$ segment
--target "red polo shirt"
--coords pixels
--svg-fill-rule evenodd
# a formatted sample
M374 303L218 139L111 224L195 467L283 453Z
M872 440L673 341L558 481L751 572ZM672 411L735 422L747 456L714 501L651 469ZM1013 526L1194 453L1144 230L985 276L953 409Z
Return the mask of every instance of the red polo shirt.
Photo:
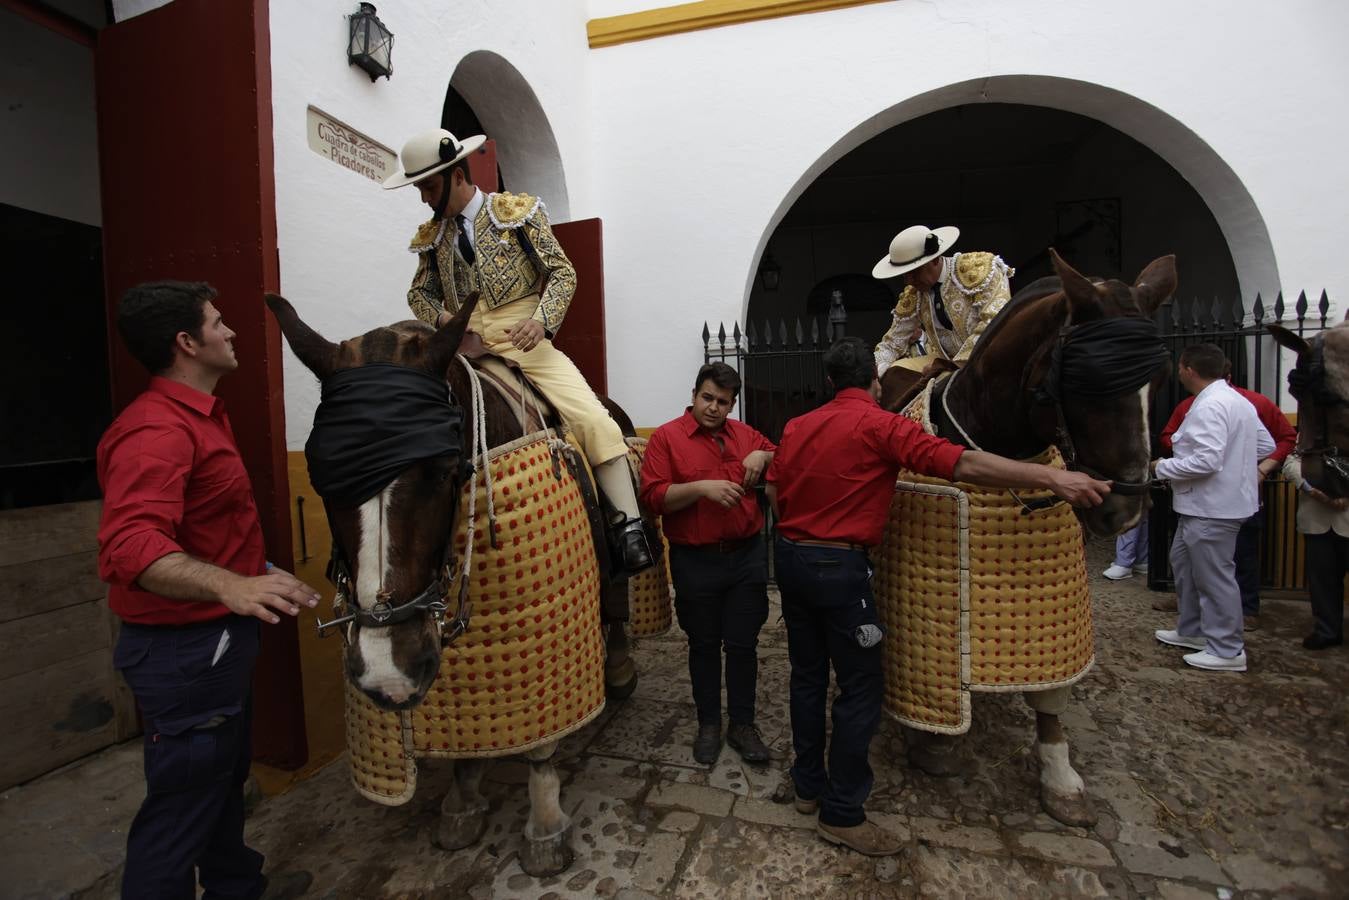
M231 612L223 604L166 598L141 589L134 582L151 563L176 551L245 576L263 574L266 561L261 529L250 481L220 399L177 382L157 377L114 421L97 445L97 473L105 497L99 531L99 576L110 585L109 607L125 621L146 624L184 624L222 617Z
M766 479L777 486L778 533L790 540L826 540L874 546L880 543L898 472L902 468L952 481L963 447L925 433L917 423L901 415L884 411L867 390L847 387L825 406L789 421Z
M1292 453L1297 441L1297 432L1277 405L1264 395L1232 384L1233 389L1253 404L1260 420L1275 441L1275 449L1267 458L1281 463ZM1169 452L1172 448L1172 437L1179 428L1195 399L1195 395L1189 395L1178 404L1159 437L1162 447Z
M733 509L727 509L701 498L678 511L666 513L664 509L665 496L671 485L703 480L722 480L743 483L745 472L742 460L753 450L774 452L776 447L755 429L739 421L727 419L718 432L708 432L687 409L682 416L663 425L652 434L648 442L641 471L641 500L651 512L662 516L662 528L669 543L695 546L748 538L763 528L763 515L754 493L750 490Z

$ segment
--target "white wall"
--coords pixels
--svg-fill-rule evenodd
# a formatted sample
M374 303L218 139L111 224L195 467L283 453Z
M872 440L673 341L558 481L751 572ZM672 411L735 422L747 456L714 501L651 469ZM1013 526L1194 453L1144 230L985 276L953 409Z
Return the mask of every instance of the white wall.
M1348 223L1349 169L1342 161L1349 125L1339 113L1349 70L1340 46L1349 29L1349 6L1330 0L1189 0L1141 0L1112 4L1042 0L905 0L703 31L591 51L585 44L585 18L657 5L612 0L455 3L453 19L438 2L380 8L396 38L393 80L376 84L344 63L345 7L312 0L272 2L273 75L282 284L297 305L328 336L347 337L401 316L414 259L401 248L424 214L409 191L392 195L308 151L302 134L305 105L314 104L396 149L410 132L437 124L446 82L462 57L478 49L499 53L530 83L556 136L572 218L604 218L609 365L616 398L643 425L673 417L686 400L689 375L702 358L697 334L702 322L742 318L757 258L777 223L817 173L871 136L934 108L983 100L1055 106L1101 119L1152 148L1193 185L1213 211L1235 257L1242 293L1328 289L1340 312L1349 286L1349 259L1341 247ZM292 448L303 444L318 391L292 359L287 368L288 437Z
M60 218L97 226L101 225L93 50L60 36L8 10L0 9L0 118L0 202Z
M480 0L453 3L377 4L380 18L394 34L393 76L376 82L346 61L347 18L357 5L318 0L272 0L271 43L278 232L282 290L309 323L331 340L345 339L410 316L405 295L417 261L406 249L413 232L430 214L412 187L390 192L310 151L305 138L306 108L312 104L397 151L411 134L438 126L447 87L462 58L476 51L491 51L512 65L532 88L551 125L572 201L562 207L571 219L600 215L591 198L591 172L585 14L581 4L531 0L503 4ZM299 450L307 437L319 393L316 379L287 351L285 367L288 447ZM540 190L513 170L511 150L498 151L503 174L513 190Z

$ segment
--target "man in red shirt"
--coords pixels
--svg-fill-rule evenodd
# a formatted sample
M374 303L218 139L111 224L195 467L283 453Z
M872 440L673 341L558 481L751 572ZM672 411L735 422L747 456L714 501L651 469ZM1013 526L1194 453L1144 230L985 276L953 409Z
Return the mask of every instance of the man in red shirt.
M848 337L836 342L824 356L825 371L837 392L829 404L788 422L768 476L768 494L779 519L774 561L788 636L791 670L791 715L795 760L791 770L797 810L809 814L818 810L817 831L824 839L876 857L900 852L900 840L866 819L863 805L873 785L868 750L880 718L883 695L881 629L871 588L867 549L880 543L899 469L904 468L949 480L994 487L1044 488L1077 505L1099 505L1111 487L1082 473L1010 460L990 453L967 449L926 433L912 419L883 411L877 403L880 387L871 350L861 339ZM831 663L838 685L827 765L825 711Z
M725 683L729 723L727 742L749 763L767 763L770 754L754 725L758 634L768 614L766 553L762 533L764 516L752 490L773 458L776 447L754 428L729 418L742 383L736 370L718 361L702 366L697 375L690 405L682 416L661 426L649 438L641 473L641 500L651 512L662 516L662 526L669 544L677 617L689 640L689 668L699 727L693 746L694 760L709 765L716 761L721 745L721 658L724 645L726 661Z
M1259 627L1260 546L1264 520L1263 507L1244 521L1238 533L1234 552L1235 576L1241 597L1243 614L1243 629L1249 631ZM1281 468L1297 444L1297 432L1279 407L1265 395L1232 384L1234 390L1249 401L1255 407L1258 417L1275 441L1275 450L1257 465L1260 481ZM1195 399L1193 394L1183 399L1176 407L1160 435L1159 442L1166 452L1172 451L1172 436L1178 430ZM1176 599L1168 596L1154 602L1152 608L1170 612L1176 610ZM1231 384L1231 364L1228 360L1224 377Z
M136 697L143 717L147 795L129 830L122 888L123 897L194 897L198 877L207 897L258 898L267 890L262 855L244 845L243 785L251 763L250 722L251 677L259 645L259 619L273 624L317 603L319 593L267 562L250 481L215 386L220 377L238 367L230 331L211 301L217 293L205 283L159 282L132 287L118 306L118 328L129 351L153 374L148 388L117 417L98 444L97 471L105 497L99 531L99 574L110 585L109 606L123 621L113 659ZM295 872L274 880L269 897L292 896L308 886L308 873Z

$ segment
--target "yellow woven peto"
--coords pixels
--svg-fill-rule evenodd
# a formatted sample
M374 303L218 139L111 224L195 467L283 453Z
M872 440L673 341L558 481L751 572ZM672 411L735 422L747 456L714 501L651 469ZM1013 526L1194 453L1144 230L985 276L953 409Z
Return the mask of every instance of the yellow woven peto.
M628 579L630 612L629 631L633 637L649 637L663 634L671 627L673 616L668 565L669 547L662 530L660 557L656 565ZM629 449L629 461L633 468L635 481L643 460L647 444L647 439L634 437L626 439Z
M354 786L365 797L387 805L402 805L416 792L416 757L466 758L510 755L565 736L591 721L604 707L604 651L600 623L600 578L581 486L550 444L550 432L525 437L489 452L499 545L490 547L484 478L477 478L476 524L470 581L471 619L468 631L443 651L439 674L420 706L402 713L382 712L348 682L346 692L347 739ZM468 501L466 485L460 525L455 538L457 559L463 559ZM573 459L584 466L584 457L571 441Z
M900 473L883 542L876 560L875 591L887 633L885 645L886 712L905 725L939 733L962 734L970 725L970 691L1032 691L1072 684L1086 673L1094 661L1094 639L1081 528L1070 506L1062 503L1027 515L1011 492L956 484L906 471ZM906 412L931 430L926 411L930 388ZM1061 455L1053 448L1030 461L1062 467ZM1045 491L1017 492L1027 502L1050 495Z

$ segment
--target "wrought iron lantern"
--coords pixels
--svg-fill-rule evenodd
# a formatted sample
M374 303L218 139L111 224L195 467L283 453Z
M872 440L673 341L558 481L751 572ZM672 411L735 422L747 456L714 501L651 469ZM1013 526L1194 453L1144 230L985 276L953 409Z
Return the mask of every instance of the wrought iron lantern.
M358 11L349 16L350 29L348 51L348 62L358 66L369 74L373 83L381 76L390 78L392 71L392 49L394 36L377 17L375 5L367 2L360 2Z
M759 275L762 287L765 292L773 292L777 291L780 283L781 269L771 253L771 248L766 248L765 253L760 263L759 270Z

